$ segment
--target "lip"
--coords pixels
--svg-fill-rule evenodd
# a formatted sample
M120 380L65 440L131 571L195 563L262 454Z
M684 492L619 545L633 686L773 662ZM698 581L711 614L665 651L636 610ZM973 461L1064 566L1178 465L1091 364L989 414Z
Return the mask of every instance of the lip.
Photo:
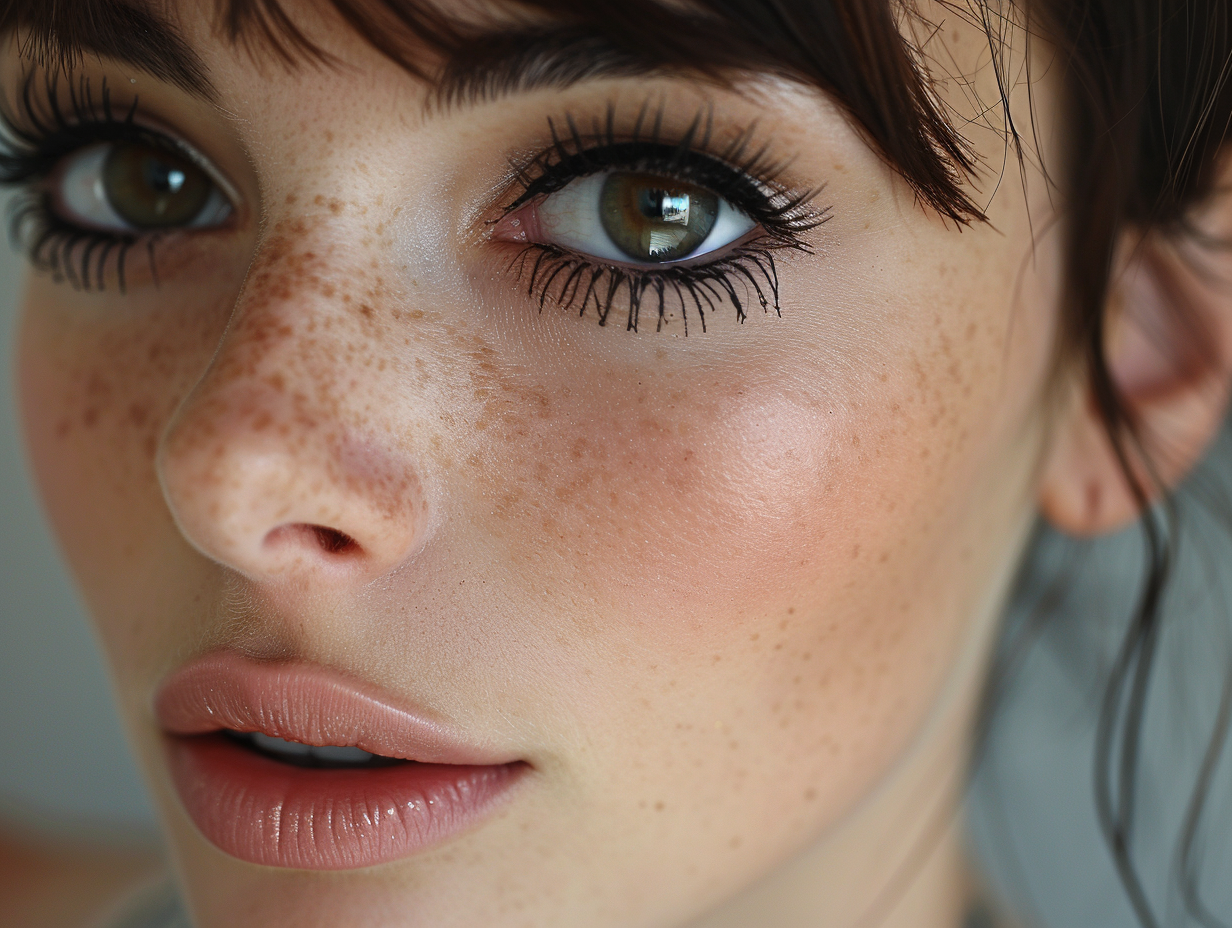
M203 835L224 852L253 863L297 869L336 870L366 867L408 856L469 829L500 805L530 767L523 761L470 741L424 712L401 706L382 693L326 668L299 662L261 663L229 651L194 660L170 675L155 694L154 712L163 730L172 780L186 811ZM250 750L221 733L225 730L261 733L306 744L352 746L409 763L369 769L313 769L289 765Z

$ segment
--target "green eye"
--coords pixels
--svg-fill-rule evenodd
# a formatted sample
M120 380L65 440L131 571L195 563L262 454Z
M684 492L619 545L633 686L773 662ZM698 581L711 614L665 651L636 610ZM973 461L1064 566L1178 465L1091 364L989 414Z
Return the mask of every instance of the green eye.
M683 180L646 171L616 170L580 177L544 198L536 207L536 220L544 242L605 261L649 267L681 261L701 259L740 241L757 227L755 222L715 191Z
M692 184L666 181L663 177L645 174L616 172L607 176L601 193L600 212L604 229L616 246L630 258L639 262L666 262L688 257L708 238L716 223L719 211L719 196Z
M202 169L177 155L141 144L124 143L113 146L105 161L102 174L104 192L109 203L120 217L137 229L148 230L178 227L191 224L201 213L209 200L214 185Z

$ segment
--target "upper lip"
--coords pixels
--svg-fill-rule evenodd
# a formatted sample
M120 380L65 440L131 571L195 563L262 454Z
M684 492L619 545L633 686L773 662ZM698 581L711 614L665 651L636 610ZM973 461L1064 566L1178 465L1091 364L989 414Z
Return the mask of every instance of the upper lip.
M197 658L172 673L160 686L154 700L154 712L163 730L172 735L197 735L225 729L259 733L315 746L332 745L355 746L371 753L425 763L468 765L493 765L513 762L519 759L479 745L420 710L404 706L379 691L331 669L303 662L259 662L234 652L224 651Z

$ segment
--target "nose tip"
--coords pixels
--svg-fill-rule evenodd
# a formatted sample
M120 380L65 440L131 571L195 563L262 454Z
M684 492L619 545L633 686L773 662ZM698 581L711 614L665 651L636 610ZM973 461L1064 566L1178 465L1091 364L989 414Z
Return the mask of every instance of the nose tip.
M416 471L374 443L320 436L312 427L278 427L269 410L260 403L245 403L246 411L237 412L216 398L190 404L177 418L162 442L157 462L165 499L184 537L206 556L258 582L313 577L329 582L370 579L385 574L409 558L422 540L425 504Z

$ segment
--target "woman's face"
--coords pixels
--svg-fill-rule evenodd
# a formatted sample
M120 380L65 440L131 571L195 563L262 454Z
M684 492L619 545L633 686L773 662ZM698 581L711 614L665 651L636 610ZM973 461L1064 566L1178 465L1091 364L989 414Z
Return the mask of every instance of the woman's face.
M130 248L121 291L110 253L102 292L34 275L25 298L19 355L26 436L50 514L98 624L132 736L151 781L201 925L669 925L706 911L826 836L904 760L969 644L989 624L1031 515L1056 308L1056 237L1048 228L1048 191L1039 176L983 175L990 222L961 230L926 210L835 105L811 89L757 77L726 88L675 76L603 78L430 105L433 91L380 56L316 4L287 4L288 11L341 65L288 67L216 36L205 4L181 4L177 21L217 92L212 104L127 65L90 58L59 89L107 81L113 109L195 148L215 175L156 147L69 156L50 180L70 218L106 203L185 215ZM315 769L288 766L229 739L171 737L213 715L238 727L322 744L401 745L402 758L478 764L411 793L447 805L446 814L382 807L425 768ZM983 33L948 25L937 41L974 83L944 87L961 116L995 88ZM971 123L967 135L988 166L1003 163L1000 126ZM776 207L795 191L814 193L788 228ZM733 182L705 152L752 170L755 184ZM263 703L239 721L210 700ZM689 253L681 235L710 235L712 254ZM525 165L533 196L507 213L524 191L510 164ZM26 63L9 54L6 87L18 86ZM657 279L613 287L658 260ZM709 137L679 146L700 114ZM1037 87L1037 116L1047 126L1049 97ZM629 330L632 291L641 296L637 331ZM661 254L685 259L666 279ZM722 259L704 296L705 264ZM772 248L767 231L802 247Z

